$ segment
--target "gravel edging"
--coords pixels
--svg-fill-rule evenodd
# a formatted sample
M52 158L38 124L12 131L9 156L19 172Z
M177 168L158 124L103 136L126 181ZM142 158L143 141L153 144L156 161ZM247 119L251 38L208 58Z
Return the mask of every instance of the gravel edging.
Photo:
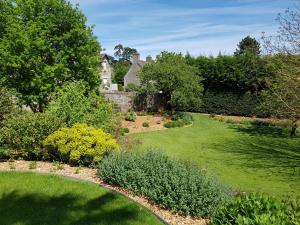
M57 175L72 179L90 182L94 184L100 185L100 186L122 195L128 198L145 207L151 211L156 215L158 219L167 224L174 225L207 225L208 221L204 219L195 219L188 216L186 217L175 214L167 210L163 209L152 203L144 197L138 196L133 195L126 190L106 183L97 176L97 170L83 167L71 167L65 164L59 166L64 168L63 169L59 168L51 163L47 162L37 162L37 166L36 169L29 169L30 163L32 162L26 161L19 161L7 162L0 162L0 171L8 171L31 172L35 172L45 174L50 174Z

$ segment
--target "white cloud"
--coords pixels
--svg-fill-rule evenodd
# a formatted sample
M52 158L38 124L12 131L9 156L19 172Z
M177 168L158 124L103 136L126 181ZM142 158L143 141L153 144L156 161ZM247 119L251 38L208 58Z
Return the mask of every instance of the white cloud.
M136 48L142 55L144 57L149 54L154 55L164 50L168 51L172 51L185 53L188 52L194 55L204 54L207 55L218 55L220 51L224 54L233 54L238 42L247 35L250 35L259 39L262 31L266 31L269 33L275 32L276 28L275 26L269 26L268 29L266 24L235 25L233 24L225 25L227 24L196 24L179 30L173 34L154 36L146 39L126 40L109 40L108 43L109 54L113 54L113 46L119 42L123 43L128 46Z

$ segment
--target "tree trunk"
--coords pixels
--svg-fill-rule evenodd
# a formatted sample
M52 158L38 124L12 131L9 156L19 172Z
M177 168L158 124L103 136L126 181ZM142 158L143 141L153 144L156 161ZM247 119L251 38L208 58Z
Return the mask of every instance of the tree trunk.
M297 130L298 124L297 126L297 121L293 121L292 123L290 136L293 137L295 137L297 134Z

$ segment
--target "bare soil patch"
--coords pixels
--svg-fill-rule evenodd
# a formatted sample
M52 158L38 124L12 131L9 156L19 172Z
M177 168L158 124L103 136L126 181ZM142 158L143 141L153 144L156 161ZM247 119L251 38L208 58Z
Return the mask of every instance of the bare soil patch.
M145 132L162 130L166 129L168 129L164 127L164 123L170 120L169 118L159 115L153 115L155 116L149 115L145 115L147 116L138 116L136 117L136 121L132 122L133 121L126 121L124 118L122 121L122 127L128 128L131 134L132 133L136 133ZM143 123L145 122L147 122L149 123L149 127L143 127Z

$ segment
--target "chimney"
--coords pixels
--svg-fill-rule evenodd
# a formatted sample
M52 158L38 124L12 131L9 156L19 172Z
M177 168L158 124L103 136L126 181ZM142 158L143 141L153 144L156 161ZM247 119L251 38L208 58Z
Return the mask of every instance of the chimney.
M138 63L138 62L140 59L140 54L139 53L135 53L132 55L132 59L133 63Z
M152 61L152 57L150 55L146 57L146 62L148 63Z

